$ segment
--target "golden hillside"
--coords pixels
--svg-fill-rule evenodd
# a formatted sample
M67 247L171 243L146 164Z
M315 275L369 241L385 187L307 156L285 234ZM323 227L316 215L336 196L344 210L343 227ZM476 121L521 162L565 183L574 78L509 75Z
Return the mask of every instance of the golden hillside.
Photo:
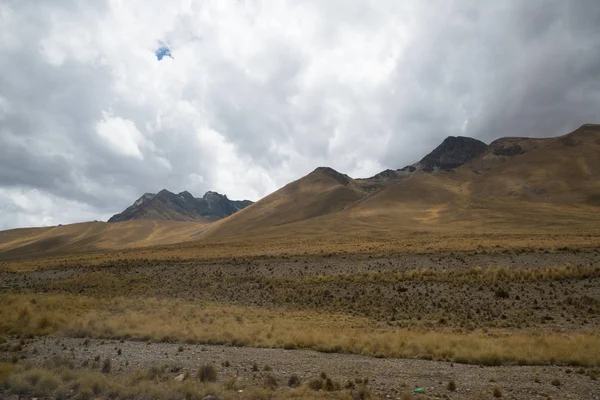
M34 257L44 255L110 250L177 243L192 240L206 228L207 224L202 222L154 221L140 220L116 223L90 222L51 227L14 229L0 232L0 258Z
M454 170L431 173L417 171L405 177L385 181L378 191L367 193L360 190L362 182L350 179L344 184L332 179L320 178L330 183L326 189L314 183L318 170L299 180L237 214L214 225L201 236L206 239L241 237L251 232L255 238L262 235L271 239L293 236L312 235L332 236L348 234L367 235L371 232L392 235L399 232L428 230L453 231L463 229L483 231L492 231L500 228L504 231L534 231L553 227L581 229L600 225L600 125L586 125L563 137L545 139L505 138L493 142L485 152L472 161ZM328 195L336 192L346 195Z

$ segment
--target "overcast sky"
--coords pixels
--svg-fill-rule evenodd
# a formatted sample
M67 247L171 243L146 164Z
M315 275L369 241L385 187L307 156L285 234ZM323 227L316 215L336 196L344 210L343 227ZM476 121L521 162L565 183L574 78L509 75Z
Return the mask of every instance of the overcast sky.
M600 6L599 0L549 0L491 1L305 0L301 1L199 0L64 0L42 1L6 0L0 1L0 229L108 219L146 192L187 190L199 197L208 189L227 194L230 198L256 200L320 166L328 166L354 177L367 177L387 168L400 168L418 160L449 135L466 135L488 142L503 136L548 136L566 133L585 123L600 122Z

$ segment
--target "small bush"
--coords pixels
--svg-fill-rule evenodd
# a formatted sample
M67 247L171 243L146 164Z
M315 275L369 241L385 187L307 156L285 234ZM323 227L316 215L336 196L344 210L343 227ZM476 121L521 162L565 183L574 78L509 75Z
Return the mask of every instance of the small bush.
M325 381L324 388L325 390L330 392L340 390L341 387L339 383L334 381L330 378L327 378Z
M263 385L264 383L265 388L268 388L272 390L276 389L278 385L278 381L276 377L271 374L267 374L264 378Z
M456 389L456 385L454 381L452 379L447 385L447 389L450 391L455 391Z
M259 371L259 368L257 363L253 363L252 370L252 371L257 372Z
M148 371L146 375L147 379L153 381L159 379L160 379L163 374L164 370L160 367L155 365L151 367Z
M561 384L560 380L555 378L551 382L552 385L557 387L561 386Z
M102 367L101 372L107 374L111 372L111 362L110 358L106 358L103 363Z
M217 380L218 374L217 370L213 365L209 364L203 364L198 371L197 375L198 379L202 382L216 382Z
M265 371L272 371L272 367L269 365L265 365L263 369Z
M301 382L300 378L295 374L291 376L290 377L288 381L288 386L291 387L296 387L300 386Z
M370 399L371 397L371 393L369 389L366 385L363 385L358 389L357 394L358 399L363 400Z
M230 361L226 360L222 363L222 364L223 367L227 368L231 366L231 365Z
M61 383L60 378L51 374L47 373L37 383L34 388L32 392L33 396L39 397L46 396L50 394L59 387Z
M323 388L323 381L320 379L314 379L310 381L308 385L310 389L314 390L315 391L322 390Z
M500 388L497 386L496 385L493 389L492 393L495 398L500 398L502 397L502 393Z
M500 288L495 291L495 297L498 298L505 299L509 298L509 293L507 290L503 288Z

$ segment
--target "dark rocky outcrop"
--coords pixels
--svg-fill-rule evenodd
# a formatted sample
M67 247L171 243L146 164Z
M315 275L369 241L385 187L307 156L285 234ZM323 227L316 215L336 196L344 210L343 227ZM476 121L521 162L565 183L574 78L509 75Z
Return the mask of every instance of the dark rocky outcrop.
M427 155L418 163L424 172L433 172L437 170L447 171L462 166L475 158L485 151L487 145L479 140L467 137L456 136L458 137L449 136L440 145Z
M218 193L210 191L205 194L202 198L195 198L193 195L186 191L176 194L164 189L156 194L150 193L145 194L124 211L111 217L107 222L120 222L139 219L158 220L168 220L187 221L197 220L214 221L229 216L253 203L248 200L237 201L228 199L226 195L222 195Z

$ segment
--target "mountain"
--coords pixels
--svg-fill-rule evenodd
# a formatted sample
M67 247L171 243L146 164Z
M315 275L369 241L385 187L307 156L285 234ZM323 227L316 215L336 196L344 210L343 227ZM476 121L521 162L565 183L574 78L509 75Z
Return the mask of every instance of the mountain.
M421 171L428 173L435 173L441 171L449 171L457 168L473 160L489 148L484 142L472 138L459 136L449 136L437 147L418 162L397 170L387 169L369 178L357 179L362 188L367 191L372 192L379 190L387 185L391 181L404 179L416 172Z
M328 167L318 167L306 176L288 184L245 209L247 212L241 212L233 215L225 220L217 222L219 232L227 233L240 233L244 231L251 230L255 227L272 226L279 226L339 211L368 195L355 180ZM233 231L229 232L229 227L233 227ZM242 231L237 231L240 227Z
M515 137L500 138L487 145L465 138L449 138L419 162L397 170L387 170L367 179L356 179L327 167L320 167L255 203L231 201L225 196L209 191L199 200L187 192L174 194L165 190L155 194L145 194L126 210L110 220L133 219L122 223L87 223L55 227L22 229L0 232L0 258L11 259L36 255L58 254L188 242L185 246L212 246L217 242L252 248L287 249L291 246L318 246L322 249L337 242L359 247L363 243L402 241L403 237L430 232L459 237L476 234L533 237L563 232L588 235L591 243L600 229L600 125L586 125L561 137L539 138Z
M149 220L199 221L211 222L231 215L253 203L248 200L237 201L228 199L226 195L222 195L218 193L210 191L205 194L202 198L196 198L186 191L176 194L164 189L156 194L151 193L147 193L142 196L124 211L111 217L108 222L119 222L142 219Z
M499 139L488 145L470 138L450 137L419 162L399 170L387 170L368 179L353 179L334 170L320 168L231 217L207 228L202 237L209 239L233 239L241 235L272 240L285 237L299 238L308 236L315 240L340 236L381 234L387 237L396 233L425 229L451 231L465 229L482 231L500 229L514 231L580 227L600 227L600 125L585 125L575 131L560 137L537 139L519 137Z
M422 159L416 166L421 168L424 172L443 171L448 171L461 166L474 159L486 150L488 146L484 143L476 139L460 136L456 137L450 136L445 139L440 145Z

